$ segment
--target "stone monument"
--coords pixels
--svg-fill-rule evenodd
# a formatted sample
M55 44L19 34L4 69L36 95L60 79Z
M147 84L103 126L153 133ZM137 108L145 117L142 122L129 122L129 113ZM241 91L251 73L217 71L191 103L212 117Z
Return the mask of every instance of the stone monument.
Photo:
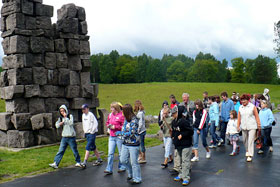
M53 15L53 6L43 4L42 0L2 0L3 4L1 11L1 28L3 41L2 43L4 54L2 66L3 70L0 77L0 87L1 99L4 99L6 104L6 113L0 113L0 146L5 146L19 148L58 142L61 138L60 136L61 132L55 128L55 123L59 116L58 107L63 104L67 106L74 117L78 138L83 136L80 120L82 115L80 109L82 104L87 103L90 107L91 111L96 115L96 109L99 105L97 84L91 84L90 77L90 48L88 35L85 9L71 4L64 5L57 11L58 15L57 24L52 24L51 18Z

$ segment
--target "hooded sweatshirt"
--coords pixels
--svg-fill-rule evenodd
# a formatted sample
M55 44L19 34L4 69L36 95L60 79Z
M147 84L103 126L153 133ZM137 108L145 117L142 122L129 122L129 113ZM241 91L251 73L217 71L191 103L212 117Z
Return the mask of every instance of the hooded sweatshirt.
M124 121L124 117L122 112L120 112L116 114L112 113L109 114L106 124L107 127L109 127L109 125L114 125L115 129L110 129L110 136L112 137L116 137L115 132L120 131L121 131Z
M64 109L67 115L68 116L64 118L63 116L59 117L55 125L56 125L56 128L60 128L61 126L59 124L60 122L64 122L64 124L62 126L63 130L62 131L62 137L75 137L76 135L76 133L74 127L74 123L73 116L71 114L69 115L67 107L65 105L61 105L59 109L60 111L60 109Z
M139 134L143 134L142 133L146 132L145 121L145 111L138 111L137 115L136 116L139 120L139 125L138 130Z
M267 108L263 108L265 109L260 110L259 115L261 126L262 129L264 129L272 127L273 120L274 122L275 120L273 114L271 110Z

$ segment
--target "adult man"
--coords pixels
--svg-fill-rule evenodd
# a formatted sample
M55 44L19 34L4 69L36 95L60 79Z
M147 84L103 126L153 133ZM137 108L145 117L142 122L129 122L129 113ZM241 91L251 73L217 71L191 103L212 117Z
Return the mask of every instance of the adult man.
M209 111L210 106L208 102L209 98L208 97L208 92L206 91L204 92L203 93L203 105L206 110Z
M228 96L227 92L222 92L221 95L223 102L222 100L221 113L221 129L220 136L222 139L223 140L221 144L224 145L225 141L225 137L227 126L227 124L230 118L230 111L233 110L234 110L234 105L233 101L228 98Z
M180 103L176 100L175 95L171 94L169 97L171 103L170 108L172 109L175 107L173 106L178 106Z

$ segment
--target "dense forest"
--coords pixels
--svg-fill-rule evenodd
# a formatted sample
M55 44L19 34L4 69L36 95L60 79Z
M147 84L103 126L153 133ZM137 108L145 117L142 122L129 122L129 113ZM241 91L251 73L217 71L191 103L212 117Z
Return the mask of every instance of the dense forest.
M100 53L91 56L92 68L91 67L92 78L92 82L105 83L132 83L155 82L225 82L248 83L280 84L280 82L277 71L277 60L261 55L254 59L247 59L245 60L241 57L235 58L231 60L232 67L229 68L227 59L221 61L217 60L212 54L208 53L205 54L200 51L194 59L183 54L180 54L176 56L164 54L161 59L153 58L145 54L138 56L131 56L126 54L120 55L115 49L109 54L104 54Z

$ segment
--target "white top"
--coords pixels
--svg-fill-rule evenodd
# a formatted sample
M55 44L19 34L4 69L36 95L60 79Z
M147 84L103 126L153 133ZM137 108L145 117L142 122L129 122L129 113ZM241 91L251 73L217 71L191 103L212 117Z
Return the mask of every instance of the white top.
M226 134L230 134L231 135L239 133L237 129L237 119L230 119L227 125L227 127Z
M93 134L97 132L98 132L98 123L96 118L93 114L92 112L88 112L88 114L85 114L85 112L82 116L82 121L84 133L88 133Z
M251 103L249 103L245 106L241 105L239 109L239 111L241 118L241 129L244 130L252 130L257 129L257 122L254 113L254 108L255 106Z

